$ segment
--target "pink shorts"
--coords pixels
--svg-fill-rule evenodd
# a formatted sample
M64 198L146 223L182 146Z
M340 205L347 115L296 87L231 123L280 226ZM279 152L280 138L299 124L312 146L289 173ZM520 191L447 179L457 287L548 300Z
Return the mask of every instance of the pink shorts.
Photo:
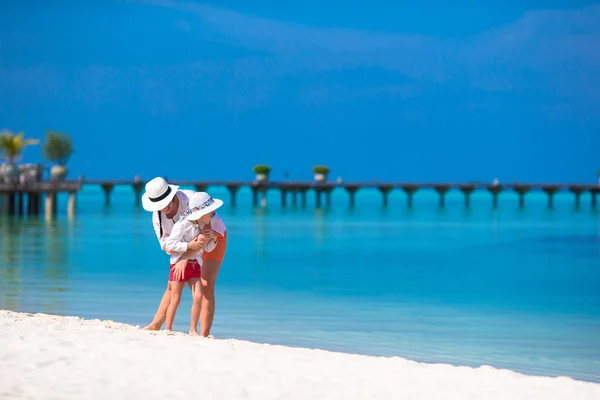
M186 282L190 279L201 279L201 267L196 259L191 259L193 260L188 260L184 274L183 278L177 281L180 282ZM175 281L173 276L175 267L175 264L170 264L170 272L169 281Z

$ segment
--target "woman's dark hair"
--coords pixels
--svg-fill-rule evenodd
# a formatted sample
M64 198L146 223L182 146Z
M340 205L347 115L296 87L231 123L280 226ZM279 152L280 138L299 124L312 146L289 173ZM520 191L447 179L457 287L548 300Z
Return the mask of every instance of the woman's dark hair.
M160 233L160 238L162 238L163 232L162 223L161 212L159 209L158 214L159 223Z

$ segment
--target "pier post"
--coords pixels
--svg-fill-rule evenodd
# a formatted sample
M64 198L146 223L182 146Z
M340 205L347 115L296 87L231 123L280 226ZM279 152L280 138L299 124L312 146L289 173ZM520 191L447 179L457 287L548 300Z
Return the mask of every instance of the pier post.
M360 185L345 185L345 188L349 195L349 204L350 208L354 208L355 206L355 198L356 192L360 189Z
M197 192L206 192L208 187L208 185L202 184L194 184L194 186Z
M265 208L267 205L267 194L266 190L262 191L261 192L261 199L260 203L262 208Z
M287 205L287 195L288 191L287 188L280 187L281 201L281 205L282 207L286 207Z
M475 185L461 185L460 187L460 191L464 194L465 198L465 208L470 208L470 198L475 189Z
M18 204L19 202L18 209L18 215L21 216L24 214L24 196L23 192L19 192L18 195Z
M502 192L504 187L501 185L491 185L487 187L488 191L492 194L493 198L493 208L496 209L498 208L498 198L500 193Z
M40 214L41 204L42 194L38 192L31 192L29 196L29 200L31 204L31 214L34 215L38 216Z
M439 206L440 208L444 208L445 204L445 196L449 189L449 185L437 185L433 187L438 194L439 196Z
M31 216L36 214L35 207L35 197L34 199L35 193L33 192L27 192L27 214Z
M317 187L316 189L315 187L315 193L316 197L315 200L315 204L316 208L321 208L321 195L323 190L321 188Z
M298 189L297 187L293 187L291 190L292 196L292 205L293 207L297 207L297 203Z
M410 185L406 185L402 186L402 190L407 194L407 199L408 207L412 209L413 203L413 196L415 192L419 189L418 185L412 184Z
M301 194L301 199L303 209L304 208L306 208L307 202L307 192L309 189L309 187L303 186L304 187L300 187L299 190Z
M391 185L379 185L378 188L382 195L382 203L384 208L388 208L388 200L389 194L393 188L393 186Z
M2 214L4 215L8 215L9 213L9 198L10 194L8 193L4 193L1 195L2 199L1 203L2 209Z
M8 215L15 215L16 209L16 194L13 192L9 192L7 197L8 197L7 211Z
M256 188L254 187L252 187L253 203L253 207L257 207L258 205L258 192Z
M106 183L102 183L101 186L104 192L105 196L105 206L110 206L110 196L112 191L114 187L114 184L112 183L104 182Z
M525 196L529 191L532 187L528 185L522 185L518 184L513 186L513 190L517 192L519 196L519 206L521 209L525 207Z
M45 207L45 218L48 219L52 219L55 215L57 210L56 203L56 192L48 192L47 194L46 192Z
M14 185L7 187L0 183L0 212L8 214L12 216L27 217L31 217L39 215L43 208L46 218L51 219L57 215L59 193L64 192L69 192L69 202L74 204L74 199L71 199L81 187L81 183L72 181L63 182L55 181L49 182L27 182L26 184ZM41 204L43 200L46 204Z
M41 193L38 192L34 193L34 205L35 209L34 211L36 216L40 214L41 210L42 200L42 193Z
M575 208L578 209L580 208L580 198L582 193L587 189L583 186L579 185L571 185L568 189L574 194L575 198Z
M135 194L135 206L140 208L141 204L141 194L145 184L145 182L141 181L140 177L137 174L132 185L132 188Z
M230 203L231 207L235 207L236 205L236 196L238 191L240 187L239 185L231 184L227 185L227 187L230 193Z
M76 192L72 191L68 193L68 205L67 209L69 218L73 218L75 216L76 206Z
M592 187L594 188L590 188L591 200L591 208L594 209L597 207L597 196L599 192L600 194L600 188L596 187Z
M330 187L332 186L329 187L325 189L324 190L326 198L326 206L329 207L331 206L331 194L334 189L334 187Z
M261 207L266 207L267 205L267 197L266 195L267 187L265 184L261 183L256 183L252 185L253 197L253 205L254 207L258 207L259 203L259 195L260 197L260 203Z
M548 207L549 209L553 209L553 199L555 194L559 189L559 187L555 185L545 185L543 186L542 187L542 191L546 193L548 197Z

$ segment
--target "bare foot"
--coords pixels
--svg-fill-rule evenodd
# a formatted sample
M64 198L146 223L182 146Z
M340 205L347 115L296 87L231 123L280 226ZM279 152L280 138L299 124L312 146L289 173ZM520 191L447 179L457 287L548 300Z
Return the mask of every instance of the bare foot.
M160 330L160 327L158 327L152 324L149 325L143 328L143 330L157 331Z
M190 330L189 333L190 336L200 336L200 334L195 330Z

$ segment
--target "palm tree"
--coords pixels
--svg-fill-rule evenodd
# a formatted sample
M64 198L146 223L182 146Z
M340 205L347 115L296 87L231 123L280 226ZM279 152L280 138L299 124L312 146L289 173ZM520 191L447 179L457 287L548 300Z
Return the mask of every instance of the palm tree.
M9 164L14 164L20 157L22 153L24 148L28 146L33 145L39 144L40 141L37 139L24 139L24 132L20 132L18 135L7 130L3 130L0 136L0 151L7 160Z
M24 132L16 134L4 129L0 135L0 154L9 162L3 165L0 165L0 179L7 183L16 183L19 179L19 169L15 164L20 157L25 147L39 143L39 139L24 139Z

